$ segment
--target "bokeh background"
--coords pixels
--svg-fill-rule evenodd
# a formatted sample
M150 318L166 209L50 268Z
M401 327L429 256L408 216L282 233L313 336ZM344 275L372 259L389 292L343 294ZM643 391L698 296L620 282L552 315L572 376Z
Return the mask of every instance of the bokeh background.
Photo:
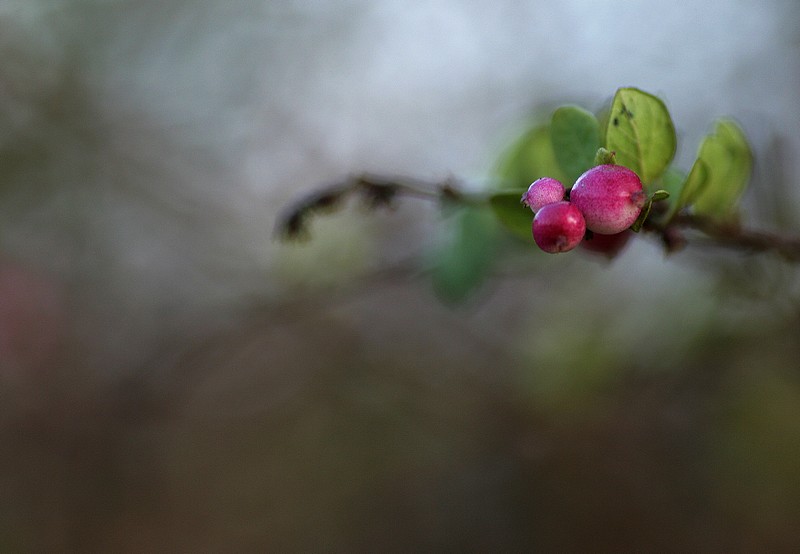
M586 0L469 2L204 0L2 0L0 12L0 552L232 552L793 551L800 547L800 296L797 269L770 255L755 256L698 245L667 258L657 243L641 237L611 264L581 253L557 256L516 251L475 296L459 306L439 302L429 279L430 262L448 234L448 221L433 203L408 198L389 211L368 211L355 204L312 222L310 240L286 245L274 239L275 218L295 198L362 170L439 181L452 176L485 187L501 149L542 110L569 101L598 110L619 86L636 86L664 97L679 129L678 164L688 169L700 139L719 115L736 116L751 139L758 160L743 219L749 226L800 233L800 7L795 0L744 0L592 2Z

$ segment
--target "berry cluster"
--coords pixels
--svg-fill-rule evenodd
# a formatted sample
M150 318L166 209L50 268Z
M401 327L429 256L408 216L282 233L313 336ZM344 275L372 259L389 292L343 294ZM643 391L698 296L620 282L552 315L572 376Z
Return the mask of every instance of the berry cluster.
M588 249L612 255L624 245L629 235L628 228L636 221L647 201L647 196L636 173L623 166L608 164L593 167L579 177L568 194L558 180L546 177L534 181L521 199L535 214L532 225L533 238L538 246L547 253L554 253L569 251L582 243ZM584 241L588 229L591 240Z

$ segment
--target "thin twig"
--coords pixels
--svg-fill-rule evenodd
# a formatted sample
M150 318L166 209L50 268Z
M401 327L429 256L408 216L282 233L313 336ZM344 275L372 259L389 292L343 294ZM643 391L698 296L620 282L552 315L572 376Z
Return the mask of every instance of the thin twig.
M458 204L484 204L487 200L485 195L470 193L463 190L456 181L451 179L440 183L433 183L415 179L364 174L359 176L351 177L312 192L293 203L279 215L275 231L278 236L285 239L305 238L308 233L307 224L310 216L320 213L333 211L341 207L347 198L356 195L370 208L391 207L397 197L402 196L442 202L452 202Z
M774 232L759 231L742 227L738 225L725 224L713 219L687 213L682 213L673 218L665 229L674 228L692 229L700 232L720 246L754 252L761 252L774 251L790 262L800 262L800 237L784 235Z
M307 235L307 225L309 217L320 212L333 210L339 207L347 197L357 195L371 208L392 206L397 198L403 196L433 201L467 205L488 205L491 194L465 192L454 179L438 183L414 179L365 174L360 176L347 178L342 181L315 191L288 207L279 218L275 233L285 239L299 238ZM657 215L651 216L642 230L660 235L667 251L675 251L693 242L684 236L684 231L692 231L700 233L714 245L751 252L776 252L787 260L796 263L800 262L800 237L784 235L776 232L757 231L706 217L687 213L679 213L665 223L659 221Z

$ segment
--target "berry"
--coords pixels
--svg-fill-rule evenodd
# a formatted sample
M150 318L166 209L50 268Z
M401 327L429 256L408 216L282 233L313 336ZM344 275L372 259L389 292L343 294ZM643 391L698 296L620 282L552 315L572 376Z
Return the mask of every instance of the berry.
M599 165L588 170L578 178L570 193L570 200L583 214L588 229L596 233L609 235L619 233L630 227L638 217L647 199L639 177L631 170L621 165Z
M534 213L538 212L543 206L563 200L564 194L564 188L561 182L553 178L544 177L534 181L523 195L521 201L522 203L531 208Z
M576 247L582 240L586 230L584 218L580 211L568 201L560 201L545 205L535 215L532 225L532 231L535 242L544 252L555 253L569 251Z
M623 232L611 235L607 235L595 233L590 237L581 242L581 248L604 256L612 260L627 244L634 231L626 230Z

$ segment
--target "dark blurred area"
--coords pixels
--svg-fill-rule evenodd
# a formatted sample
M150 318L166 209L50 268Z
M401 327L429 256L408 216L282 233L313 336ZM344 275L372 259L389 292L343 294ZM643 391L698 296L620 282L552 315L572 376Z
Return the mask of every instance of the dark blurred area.
M794 1L692 1L669 9L655 0L598 5L582 0L409 5L398 0L314 2L175 0L9 0L0 4L0 498L0 552L507 552L528 551L791 552L800 548L800 287L796 268L769 254L753 255L698 244L668 258L656 242L640 236L612 263L581 253L551 257L535 251L510 256L477 296L455 307L439 301L428 278L429 262L448 227L434 204L406 198L391 210L367 210L355 204L312 221L308 241L286 244L272 236L277 214L297 197L361 170L441 181L453 175L483 186L501 149L541 107L572 101L597 110L618 86L634 85L664 96L679 129L678 164L688 169L700 139L717 116L733 115L747 131L756 152L756 172L744 203L745 225L799 234L800 11Z

